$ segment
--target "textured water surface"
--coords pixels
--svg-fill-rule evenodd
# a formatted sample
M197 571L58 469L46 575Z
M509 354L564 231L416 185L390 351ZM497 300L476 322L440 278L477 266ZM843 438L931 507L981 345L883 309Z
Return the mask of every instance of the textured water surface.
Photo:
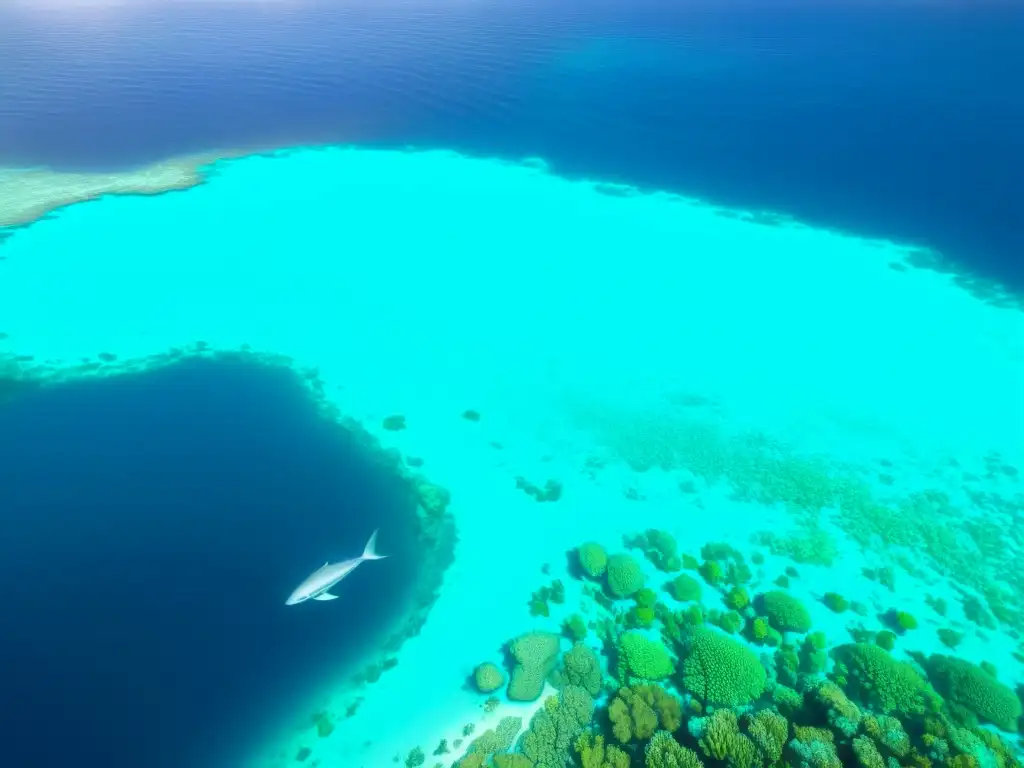
M845 2L816 7L794 3L697 3L551 2L403 3L165 2L85 10L0 10L0 45L5 53L0 89L0 163L103 169L204 151L341 141L437 146L506 157L540 156L562 173L587 175L677 191L751 209L770 209L858 233L918 241L975 270L1021 287L1024 240L1016 206L1016 181L1024 172L1024 100L1011 75L1024 69L1024 22L1008 3L985 3L969 10L954 4Z

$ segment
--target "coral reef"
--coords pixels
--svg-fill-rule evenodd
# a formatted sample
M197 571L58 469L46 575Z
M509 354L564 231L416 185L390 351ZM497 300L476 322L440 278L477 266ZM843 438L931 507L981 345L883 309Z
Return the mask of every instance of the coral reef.
M510 678L507 694L510 699L516 701L532 701L538 699L542 693L547 677L554 669L560 648L559 636L552 633L532 632L519 637L510 644L509 652L515 661Z
M829 647L835 624L826 633L814 627L807 607L781 588L750 596L751 575L742 554L723 544L707 545L696 560L650 530L626 543L643 549L650 568L662 572L672 556L685 568L700 568L713 590L708 606L701 602L701 584L687 574L679 574L666 586L673 598L686 597L686 606L671 608L644 584L643 567L627 555L608 556L603 569L583 567L584 553L605 553L602 546L593 542L576 550L585 582L580 612L551 617L575 642L562 654L557 634L538 630L519 637L508 646L513 664L508 699L534 701L549 682L558 692L545 700L514 747L511 738L484 733L457 764L460 768L828 768L1020 768L1019 749L1006 739L1022 727L1020 695L998 680L992 664L978 665L950 656L909 653L911 661L894 654L898 633L855 625L848 629L855 640ZM837 596L821 598L834 613L856 610L854 605ZM876 614L877 619L908 632L908 622L886 622L891 613ZM1003 729L1004 736L980 723ZM589 581L604 577L602 587Z

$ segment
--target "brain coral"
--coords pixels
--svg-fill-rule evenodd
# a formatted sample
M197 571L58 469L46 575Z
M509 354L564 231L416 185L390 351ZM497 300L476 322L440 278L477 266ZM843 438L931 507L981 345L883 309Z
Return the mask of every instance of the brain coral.
M766 684L766 673L755 654L741 643L718 631L702 628L696 630L692 636L682 670L684 687L705 703L726 706L736 706L749 703L760 696Z
M607 578L608 586L612 593L618 597L627 597L632 595L644 586L645 581L643 573L637 561L628 554L615 554L608 558L607 567Z
M980 717L1007 731L1015 731L1022 712L1021 703L1014 692L980 667L960 658L937 654L930 657L927 664L927 671L930 679L938 691L949 700L970 710Z

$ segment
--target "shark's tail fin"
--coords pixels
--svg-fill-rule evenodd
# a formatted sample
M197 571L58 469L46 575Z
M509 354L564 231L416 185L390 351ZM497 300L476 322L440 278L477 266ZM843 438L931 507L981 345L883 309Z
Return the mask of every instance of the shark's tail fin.
M362 554L361 559L366 560L375 560L384 558L387 556L377 554L376 549L377 530L375 530L368 541Z

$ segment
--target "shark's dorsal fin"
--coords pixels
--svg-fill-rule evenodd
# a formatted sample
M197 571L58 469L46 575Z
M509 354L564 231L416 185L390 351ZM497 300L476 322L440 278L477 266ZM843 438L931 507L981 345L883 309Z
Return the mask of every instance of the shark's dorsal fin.
M328 601L336 599L338 597L327 592L324 592L312 598L315 600L322 601Z

